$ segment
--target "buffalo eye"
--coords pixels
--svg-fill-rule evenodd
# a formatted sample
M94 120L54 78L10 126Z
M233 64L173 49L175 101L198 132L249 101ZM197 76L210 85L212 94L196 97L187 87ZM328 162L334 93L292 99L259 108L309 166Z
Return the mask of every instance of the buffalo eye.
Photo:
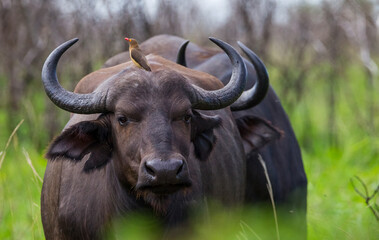
M189 124L191 122L192 116L190 114L186 114L183 118L183 121L187 124Z
M120 125L123 126L127 125L127 124L129 121L127 117L123 116L119 116L117 119Z

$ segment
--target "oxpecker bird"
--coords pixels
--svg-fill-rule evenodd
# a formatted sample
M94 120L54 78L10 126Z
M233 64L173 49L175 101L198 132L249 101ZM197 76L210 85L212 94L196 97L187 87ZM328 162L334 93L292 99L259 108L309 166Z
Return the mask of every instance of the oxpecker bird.
M135 39L131 38L125 38L126 41L129 41L129 51L130 57L133 63L137 66L146 70L147 71L151 71L151 69L149 65L145 56L139 47L138 43Z

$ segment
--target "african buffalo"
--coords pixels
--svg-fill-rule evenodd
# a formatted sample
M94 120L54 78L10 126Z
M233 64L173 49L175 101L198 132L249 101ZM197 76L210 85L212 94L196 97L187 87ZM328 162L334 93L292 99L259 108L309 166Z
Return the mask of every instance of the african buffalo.
M306 199L306 179L297 142L286 115L273 91L269 89L267 72L263 64L249 49L244 49L253 64L245 60L229 45L217 39L212 39L224 52L202 48L192 44L182 48L178 64L173 61L177 58L177 53L184 40L176 37L163 35L155 37L140 44L153 71L149 72L137 67L122 54L108 61L103 68L88 75L79 82L73 93L61 88L56 75L56 68L61 55L78 40L67 41L54 50L47 59L42 70L42 78L46 93L57 106L73 114L62 133L50 145L46 155L49 160L45 173L41 199L41 213L46 239L99 239L114 218L139 209L151 209L169 225L185 219L189 208L202 202L206 196L229 206L268 199L265 178L256 157L261 154L266 163L273 187L276 200L285 202L298 192L294 201L295 207L304 208ZM251 86L256 81L253 90L244 91L246 85ZM163 37L165 41L155 41Z

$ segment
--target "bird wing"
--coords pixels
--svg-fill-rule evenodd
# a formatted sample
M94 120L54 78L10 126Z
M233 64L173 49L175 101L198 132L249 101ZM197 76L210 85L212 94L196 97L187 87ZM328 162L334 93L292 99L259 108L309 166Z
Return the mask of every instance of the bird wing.
M143 68L148 71L151 71L151 69L148 63L146 58L142 52L141 50L133 49L131 51L131 58Z

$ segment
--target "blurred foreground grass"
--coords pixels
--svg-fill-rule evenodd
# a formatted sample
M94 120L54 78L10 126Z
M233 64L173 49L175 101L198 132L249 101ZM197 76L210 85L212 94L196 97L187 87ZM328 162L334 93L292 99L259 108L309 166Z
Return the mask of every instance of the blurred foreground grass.
M372 192L379 183L379 137L375 129L379 129L379 117L375 116L373 128L368 126L364 120L367 114L364 109L367 104L364 76L359 70L352 68L349 73L355 81L348 81L343 85L337 86L335 113L336 132L335 141L332 145L330 139L328 114L329 108L327 97L327 83L321 80L308 81L310 91L298 103L287 106L286 101L292 96L281 96L280 76L271 75L272 83L288 113L302 148L304 162L309 182L308 189L308 239L379 239L379 224L360 196L354 190L349 181L355 175L361 177L367 184L368 189ZM46 161L43 157L43 149L35 144L35 139L39 137L47 139L41 114L43 107L44 94L41 86L39 94L27 101L25 114L21 114L20 118L12 120L15 126L24 117L24 122L10 143L0 170L0 239L43 239L43 232L40 215L40 193L42 184L38 176L43 177ZM227 213L220 211L207 222L195 223L190 233L184 233L185 239L270 239L275 229L272 212L262 212L259 208L239 210L235 213ZM116 223L126 227L123 231L127 232L128 239L154 239L154 231L160 228L142 216L133 216L127 220ZM0 136L0 153L4 149L11 132L1 131ZM5 110L0 109L0 123L3 125L7 118ZM379 97L374 96L373 102L378 113ZM28 154L37 173L34 173L27 161ZM379 205L379 196L372 200ZM288 232L296 232L296 229L289 229ZM28 138L23 136L33 136Z

